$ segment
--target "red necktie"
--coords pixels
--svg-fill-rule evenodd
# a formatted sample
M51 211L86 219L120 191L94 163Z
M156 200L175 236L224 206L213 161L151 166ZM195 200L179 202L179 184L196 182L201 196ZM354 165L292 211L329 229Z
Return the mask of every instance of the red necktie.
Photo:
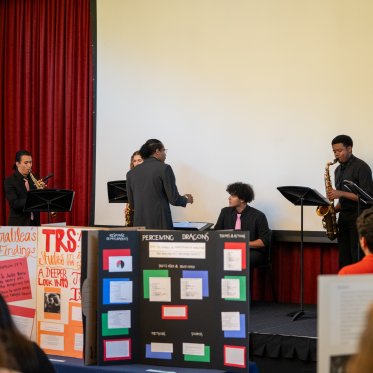
M241 214L237 214L237 216L235 224L235 230L241 230Z

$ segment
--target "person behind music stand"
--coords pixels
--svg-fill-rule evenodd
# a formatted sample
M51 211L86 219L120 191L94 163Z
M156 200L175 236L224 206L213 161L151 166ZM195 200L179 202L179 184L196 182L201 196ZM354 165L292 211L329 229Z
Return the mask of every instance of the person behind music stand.
M362 160L356 157L352 154L353 140L348 135L339 135L332 140L332 147L334 154L340 165L335 169L335 189L330 189L327 194L329 200L339 199L339 201L335 207L336 212L339 212L338 225L339 263L339 268L357 262L363 254L359 248L359 239L356 227L356 220L359 215L358 196L347 189L344 184L344 180L350 180L366 191L369 194L373 195L373 189L372 172L369 166Z
M254 200L254 192L252 186L240 182L236 182L227 186L226 190L229 194L229 206L222 209L213 230L220 230L229 229L249 231L250 237L249 245L250 247L250 267L254 268L266 262L268 255L267 250L270 244L271 236L271 232L268 226L267 218L264 213L248 205Z
M40 226L40 214L36 212L34 213L23 211L26 202L27 192L29 190L34 190L46 187L42 180L38 180L39 188L34 183L30 176L33 162L31 153L26 150L18 150L15 156L15 164L13 165L14 173L4 180L4 188L6 199L8 200L10 208L10 213L8 219L8 225L13 226Z
M339 275L366 274L373 274L373 206L371 208L364 210L362 214L357 218L357 228L359 235L360 244L363 251L365 255L362 260L356 263L348 265L344 267L339 271Z

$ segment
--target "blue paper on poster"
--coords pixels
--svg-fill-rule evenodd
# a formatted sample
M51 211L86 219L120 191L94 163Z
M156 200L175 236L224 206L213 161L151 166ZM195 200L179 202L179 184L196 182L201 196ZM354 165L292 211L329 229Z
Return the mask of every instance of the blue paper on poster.
M224 337L227 338L244 338L248 337L246 335L245 319L245 315L244 314L240 314L240 330L234 331L224 331Z
M150 344L146 344L146 358L163 359L171 360L172 358L172 353L168 352L152 352L151 350L151 346Z
M131 280L128 278L104 278L103 281L103 304L128 304L132 303L132 294L133 293L129 294L131 301L122 301L118 299L114 301L110 301L110 287L111 283L116 282L121 282L125 281L128 282ZM112 298L120 298L121 294L117 294L117 296L114 296L114 294L112 294ZM125 294L121 295L126 299ZM115 290L120 291L120 288Z
M182 277L185 278L202 278L202 293L203 297L208 297L209 295L208 276L208 271L201 271L187 270L183 270L182 273Z

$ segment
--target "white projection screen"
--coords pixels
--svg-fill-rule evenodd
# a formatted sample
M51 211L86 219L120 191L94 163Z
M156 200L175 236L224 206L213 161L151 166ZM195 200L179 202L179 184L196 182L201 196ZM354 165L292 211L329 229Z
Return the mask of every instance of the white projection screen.
M227 184L237 181L247 182L255 188L255 199L251 205L264 211L273 230L300 230L300 207L293 206L276 190L278 186L295 185L312 187L324 194L324 170L326 163L333 159L330 142L338 134L349 134L354 140L354 154L373 167L373 2L369 0L345 1L333 0L97 0L97 103L95 225L124 225L123 204L108 204L107 181L125 179L131 154L150 138L160 139L168 150L166 162L172 165L180 194L192 193L196 202L184 208L172 208L174 221L197 221L216 222L220 209L228 204L226 189ZM305 207L304 226L305 231L322 231L321 221L313 207Z

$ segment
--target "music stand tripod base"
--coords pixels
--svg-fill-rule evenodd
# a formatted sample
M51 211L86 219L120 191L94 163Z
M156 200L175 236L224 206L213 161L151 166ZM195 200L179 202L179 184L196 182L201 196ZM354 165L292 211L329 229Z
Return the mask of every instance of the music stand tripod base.
M303 206L322 206L329 205L329 200L324 197L317 191L308 187L298 186L285 186L277 188L283 196L295 205L301 205L301 229L300 252L300 309L287 315L288 316L292 317L292 322L302 318L315 318L317 314L309 314L305 312L304 307L304 299L303 301L304 293L304 273L303 269L304 265L303 240Z

